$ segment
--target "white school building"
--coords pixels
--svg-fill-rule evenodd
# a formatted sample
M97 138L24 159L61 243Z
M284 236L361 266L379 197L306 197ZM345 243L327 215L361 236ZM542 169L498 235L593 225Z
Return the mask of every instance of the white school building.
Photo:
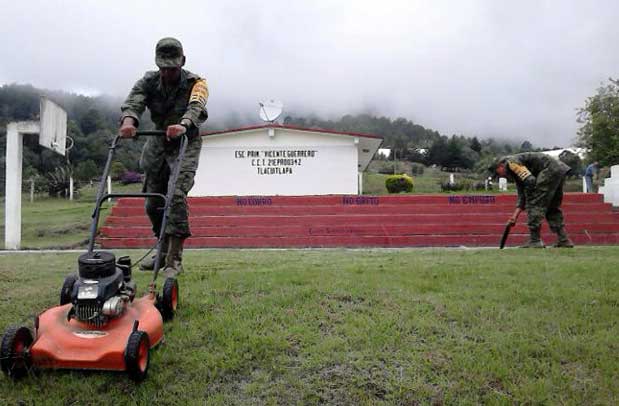
M203 134L200 161L190 196L247 196L357 194L362 192L362 174L383 141L382 137L374 135L315 129L309 129L277 124L268 124L260 126L249 127Z

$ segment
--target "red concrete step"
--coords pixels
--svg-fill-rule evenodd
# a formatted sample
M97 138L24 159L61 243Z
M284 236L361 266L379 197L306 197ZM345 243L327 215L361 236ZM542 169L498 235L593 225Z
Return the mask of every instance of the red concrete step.
M391 214L433 214L454 212L461 213L478 213L482 210L479 206L466 205L431 204L398 205L391 204L376 206L329 206L325 205L305 206L220 206L202 206L190 205L190 216L214 216L251 214L270 215L278 214L293 215L361 214L368 214L379 213L384 215ZM603 203L592 203L588 204L566 204L561 208L566 212L594 212L611 211L612 205ZM117 205L112 208L111 215L119 217L129 217L143 215L145 209L141 206L131 206ZM482 208L497 213L511 213L514 209L514 204L497 204Z
M497 246L506 221L513 211L516 199L514 193L490 196L476 195L442 195L333 196L214 197L189 199L191 225L193 236L186 242L189 247L393 247L419 246ZM577 244L619 244L619 214L608 204L603 203L601 195L575 193L565 195L563 207L568 232ZM118 201L100 231L99 242L105 247L149 247L153 245L150 223L144 212L142 199L123 198ZM509 245L520 244L528 237L525 213L510 235ZM556 240L545 223L543 227L544 238L549 242Z
M211 216L190 216L190 223L191 227L212 226L234 226L238 225L253 226L266 226L277 225L281 226L302 225L338 225L381 224L387 225L410 224L505 224L510 213L490 213L453 214L393 214L383 215L379 214L363 215L333 215L283 216L269 215ZM619 220L619 214L610 212L586 214L569 212L564 215L567 223L610 223ZM139 225L146 226L150 225L148 218L144 215L128 217L108 216L105 225L114 226ZM519 222L526 222L526 214L522 213Z
M449 235L494 234L500 236L504 229L504 224L443 224L439 225L431 224L419 224L415 225L355 225L339 226L335 225L323 226L298 225L294 226L231 226L191 227L193 237L260 237L267 236L276 237L289 236L354 235L378 236L429 235L437 234L442 235ZM105 226L100 229L100 236L114 238L148 238L152 236L152 229L148 226L124 227L113 227ZM619 223L599 224L575 224L571 223L566 226L568 233L583 233L586 229L586 233L619 233ZM528 229L526 225L522 223L512 228L512 234L527 233ZM543 231L548 232L548 226L544 223Z
M417 247L448 246L498 246L500 236L494 235L471 235L467 236L451 235L419 235L415 236L333 236L289 237L274 237L266 236L261 238L251 237L200 237L187 239L186 247L237 248L301 247ZM155 242L154 238L147 239L137 238L101 238L99 242L103 248L145 248L153 246ZM602 245L619 243L619 233L599 234L582 234L570 235L576 245ZM517 246L524 243L528 236L524 234L509 235L508 246ZM556 237L549 235L542 235L547 245L555 241Z
M365 205L398 204L435 204L439 203L456 204L472 204L476 205L489 204L510 204L516 202L516 195L511 193L494 195L474 194L431 194L409 195L391 195L377 196L363 195L359 196L353 195L299 196L235 196L213 197L192 197L188 199L190 205L229 206L255 206L288 205L350 205L354 206ZM603 195L599 194L567 193L564 196L564 204L571 203L598 203L603 202ZM143 206L143 199L127 198L118 199L120 205ZM485 199L485 203L480 202Z

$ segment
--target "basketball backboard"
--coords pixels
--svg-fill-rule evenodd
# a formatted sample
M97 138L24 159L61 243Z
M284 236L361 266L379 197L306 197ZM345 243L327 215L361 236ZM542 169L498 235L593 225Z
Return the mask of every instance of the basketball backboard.
M67 113L57 104L42 95L40 102L40 129L39 144L64 156L65 154L67 131Z

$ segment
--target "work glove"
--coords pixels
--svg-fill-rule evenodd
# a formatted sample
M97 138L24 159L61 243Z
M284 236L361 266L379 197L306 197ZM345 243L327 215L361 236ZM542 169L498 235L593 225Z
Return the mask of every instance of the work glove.
M174 125L172 125L168 126L166 132L166 136L168 140L174 139L186 133L187 129L185 126L178 124Z

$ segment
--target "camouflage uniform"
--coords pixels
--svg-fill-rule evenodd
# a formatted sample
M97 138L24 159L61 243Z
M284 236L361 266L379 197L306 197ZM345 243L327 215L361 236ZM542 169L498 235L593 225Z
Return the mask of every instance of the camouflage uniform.
M531 152L513 155L501 158L500 162L505 162L506 172L516 183L518 195L517 207L527 211L529 230L539 232L544 216L552 231L557 234L564 233L564 219L560 207L563 195L563 186L566 174L570 171L570 167L560 161L541 153Z
M146 106L158 130L165 130L170 125L178 124L183 120L189 120L192 124L187 132L188 143L171 205L170 215L165 231L166 235L173 235L183 239L191 235L189 227L186 197L194 182L194 177L198 164L201 146L201 140L199 136L199 126L207 120L206 102L208 95L206 81L198 76L183 69L181 73L180 84L171 88L165 88L157 71L149 71L135 84L121 108L122 112L121 121L127 117L132 117L137 123ZM179 152L180 139L168 140L164 137L148 137L139 163L145 172L143 191L166 194L168 181L173 163ZM159 235L163 214L164 202L159 198L147 198L145 205L155 235Z

